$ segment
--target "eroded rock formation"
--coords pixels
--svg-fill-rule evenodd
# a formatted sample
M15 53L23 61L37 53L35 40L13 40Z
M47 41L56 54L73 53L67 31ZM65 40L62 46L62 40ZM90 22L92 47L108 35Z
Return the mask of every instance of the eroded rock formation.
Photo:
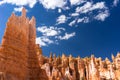
M107 58L104 60L100 59L102 58L97 58L92 55L91 57L81 58L79 57L75 58L70 55L69 57L68 55L68 57L63 54L62 57L54 57L51 55L50 54L50 58L43 57L42 59L48 62L43 62L41 68L45 70L47 74L47 75L49 78L49 80L120 80L120 53L118 53L116 57L113 58L113 54L112 56L113 60L112 62Z
M35 44L36 34L35 19L33 16L31 20L30 21L27 17L26 19L26 11L23 7L22 14L20 17L17 16L13 13L8 20L6 29L3 37L2 42L0 49L0 68L1 76L4 75L4 76L0 78L5 78L5 80L44 80L39 78L41 77L43 77L46 79L47 79L46 75L45 78L44 75L45 73L46 72L40 69L37 53L37 45ZM39 73L42 71L45 72L43 73ZM44 76L41 76L42 75Z
M26 11L23 7L22 14L20 17L17 16L13 13L8 20L6 29L3 37L1 46L0 47L0 80L120 80L120 53L117 54L115 58L112 54L112 61L111 61L107 58L104 60L100 59L102 58L97 58L93 55L90 57L81 58L79 57L72 57L72 55L68 56L65 56L64 54L60 57L61 56L56 57L56 54L52 55L52 53L51 52L50 57L46 57L42 55L42 49L39 47L40 46L35 44L36 34L35 19L33 16L31 20L30 21L27 17L26 19Z

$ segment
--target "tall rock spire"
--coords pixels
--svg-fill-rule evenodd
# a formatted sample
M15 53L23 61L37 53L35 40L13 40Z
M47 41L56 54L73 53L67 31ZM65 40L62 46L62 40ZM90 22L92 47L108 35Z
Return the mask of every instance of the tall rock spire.
M35 23L35 21L34 16L31 20L31 23L26 17L26 10L24 7L22 10L22 15L20 17L13 14L11 16L8 20L6 29L2 40L2 44L0 48L0 80L1 80L1 75L2 77L4 73L5 75L5 80L43 80L43 77L44 77L44 80L48 80L46 75L45 77L43 76L41 77L39 77L44 74L43 73L39 73L42 72L40 68L39 63L36 47L35 41L36 37L36 29L35 24L31 24L34 23ZM45 75L46 74L45 72L44 76Z
M31 19L29 22L30 25L31 23L32 27L36 27L35 24L36 24L35 17L33 15Z
M22 12L22 16L25 17L26 17L26 10L23 6Z

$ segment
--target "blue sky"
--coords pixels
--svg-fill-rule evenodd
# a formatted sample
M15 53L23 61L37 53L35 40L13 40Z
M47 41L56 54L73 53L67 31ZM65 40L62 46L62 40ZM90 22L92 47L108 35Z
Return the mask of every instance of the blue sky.
M74 56L79 56L83 57L92 55L93 54L97 57L103 57L101 58L109 57L110 59L112 52L115 56L120 50L120 5L119 0L0 0L0 42L1 42L4 32L7 20L10 16L13 11L16 15L20 15L22 9L24 6L27 10L27 17L31 18L33 15L36 19L36 23L37 33L36 43L40 44L41 47L45 56L49 56L49 52L56 53L56 55L62 55L60 54L64 53L67 55L71 54Z

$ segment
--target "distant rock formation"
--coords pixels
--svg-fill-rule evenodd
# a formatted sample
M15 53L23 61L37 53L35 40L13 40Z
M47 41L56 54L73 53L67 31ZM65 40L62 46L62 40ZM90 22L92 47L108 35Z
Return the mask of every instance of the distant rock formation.
M43 61L41 65L41 69L44 69L46 71L47 75L50 78L47 80L120 80L120 54L119 52L115 58L112 54L112 56L113 62L109 62L111 61L107 58L104 60L100 59L102 58L97 58L93 55L90 57L81 58L79 57L75 58L70 55L69 57L68 55L68 57L63 54L62 57L58 57L54 56L54 58L51 54L49 58L43 57L39 60Z
M0 80L120 80L120 53L117 54L115 58L112 54L112 62L107 58L104 60L101 59L103 58L97 58L93 56L95 55L91 55L91 57L79 58L81 57L72 57L72 55L68 56L65 56L64 54L60 57L61 56L56 57L56 55L52 55L52 53L51 52L50 57L46 57L42 55L42 49L38 46L40 45L35 44L36 34L35 19L33 16L31 20L30 21L27 17L26 19L26 11L23 7L22 14L20 17L17 16L13 13L8 20L6 29L3 37L1 46L0 47Z

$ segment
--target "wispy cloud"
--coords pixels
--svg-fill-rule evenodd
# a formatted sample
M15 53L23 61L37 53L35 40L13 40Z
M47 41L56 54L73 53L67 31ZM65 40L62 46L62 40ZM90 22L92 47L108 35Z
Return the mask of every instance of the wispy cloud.
M50 44L54 43L52 39L51 41L48 37L42 36L41 37L37 37L36 40L36 44L39 44L41 46L48 46Z
M40 27L38 27L37 30L38 31L42 33L42 35L47 36L55 36L60 34L62 30L63 31L66 29L62 28L59 28L51 26L50 27L44 26Z
M84 17L82 18L76 18L67 25L72 26L76 26L77 23L86 23L90 22L89 17Z
M59 7L58 12L59 13L63 12L62 11Z
M65 28L61 27L57 28L59 27L50 26L46 27L48 26L42 26L37 28L37 32L41 34L41 36L38 36L36 39L36 43L39 44L41 45L39 46L47 46L51 44L58 44L60 40L67 40L75 36L75 32L73 33L67 34L69 33L67 33ZM60 36L63 35L65 36Z
M33 7L37 2L37 0L2 0L1 2L0 0L0 5L8 3L6 4L10 4L18 6L23 6L27 5L31 8L33 8Z
M87 13L91 11L95 10L99 9L97 10L102 9L106 9L108 7L105 6L105 2L99 2L95 4L94 4L91 2L86 2L84 5L76 8L76 12L81 13Z
M74 20L70 22L69 25L69 26L73 26L76 22L76 20Z
M23 6L19 6L21 7L15 7L14 10L16 12L21 12L23 8Z
M103 12L101 12L96 16L95 17L96 20L100 20L103 21L110 15L108 11L107 10Z
M45 8L49 9L62 8L66 5L66 0L39 0L39 1Z
M75 16L79 16L79 13L76 12L71 14L69 15L74 17Z
M75 36L76 33L74 32L72 33L68 34L70 33L66 33L64 34L66 35L62 36L57 37L61 40L67 40L74 36Z
M82 23L80 22L86 23L90 22L89 17L85 17L77 19L77 23Z
M29 8L33 8L34 6L37 2L37 0L2 0L1 2L0 0L0 5L7 4L15 5L14 10L14 12L21 12L23 7L24 6L28 6Z
M71 14L67 17L71 17L72 20L71 21L68 25L70 26L74 26L78 24L76 23L88 23L94 20L98 20L103 21L110 15L109 10L109 9L105 4L105 2L97 2L95 3L87 1L84 1L84 3L81 7L81 5L76 6L76 8L74 12L73 13L69 13Z
M113 6L117 6L119 2L119 0L114 0L113 2Z
M72 22L68 23L69 26L75 26L79 24L77 23L88 23L93 21L94 20L104 21L108 16L109 18L110 12L109 14L109 9L106 5L106 2L105 1L97 2L92 1L80 0L70 0L71 6L72 6L76 5L74 10L71 11L73 12L69 12L69 14L65 16L64 14L60 15L57 19L57 21L56 19L57 25L58 25L62 23L66 23L68 20ZM72 8L68 7L71 8L68 10L74 9ZM81 4L83 5L78 5Z
M57 19L57 24L65 23L67 21L67 17L64 15L60 15Z
M41 32L41 36L36 38L36 43L39 44L41 45L39 46L48 46L50 44L56 44L55 40L56 42L55 36L56 36L60 35L62 31L65 31L65 29L61 27L59 28L52 26L40 26L42 27L38 27L37 30L40 34ZM53 38L54 38L54 39L53 40Z
M86 0L70 0L71 5L78 5L82 3L86 2Z

